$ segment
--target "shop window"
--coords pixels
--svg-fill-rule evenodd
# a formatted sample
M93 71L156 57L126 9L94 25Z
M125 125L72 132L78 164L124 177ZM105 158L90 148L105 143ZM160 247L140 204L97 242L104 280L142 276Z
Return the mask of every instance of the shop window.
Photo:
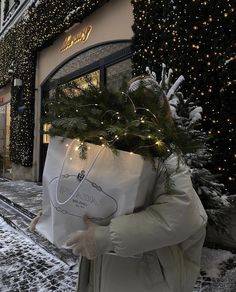
M43 144L49 144L50 142L50 136L48 134L44 134L48 132L51 126L51 124L49 123L44 123L43 126L43 133L44 131L43 138Z
M108 89L113 89L111 90L117 91L121 89L125 83L126 83L131 79L132 73L132 66L131 59L128 59L123 61L107 67L106 72L106 85Z
M86 51L73 58L56 71L45 84L43 89L44 97L42 100L42 114L46 113L46 108L43 106L48 103L45 101L56 94L56 88L61 87L67 92L67 95L72 95L79 94L79 88L83 89L87 87L89 83L91 83L96 86L106 86L110 89L115 90L120 90L125 82L131 79L132 75L131 52L129 41L124 41L101 45ZM43 134L43 144L47 144L50 142L50 138L47 134ZM49 130L50 124L43 124L43 130ZM79 87L75 90L74 86L70 86L72 82Z
M90 84L95 85L93 86L99 87L100 79L100 71L99 70L92 72L88 74L82 76L78 78L73 80L73 81L78 87L78 95L80 91L79 88L82 89L86 89L89 85Z
M81 90L84 90L90 86L88 85L93 85L97 87L99 87L100 81L100 71L98 70L84 75L73 80L62 85L61 86L68 97L69 96L79 96L81 92Z
M73 96L78 95L79 97L81 89L85 89L90 85L88 84L93 84L94 86L99 87L100 79L100 71L98 70L93 72L92 72L75 79L74 80L62 85L59 85L62 87L63 91L65 91L68 96ZM49 144L50 142L50 136L47 134L43 134L43 144ZM50 129L51 125L52 124L46 123L43 125L43 129L44 133L48 131ZM53 89L49 91L49 98L55 95L56 91L57 90Z
M117 52L119 52L128 48L129 50L130 46L130 42L117 42L119 43L114 43L102 45L99 46L91 49L80 54L69 61L62 67L50 78L49 82L53 84L56 83L60 83L60 81L64 79L63 78L67 76L72 77L72 78L78 74L78 71L82 71L82 70L87 68L89 71L89 67L91 67L91 69L95 66L100 67L105 59Z
M7 103L7 104L0 107L0 176L5 177L11 178L11 164L9 154L10 134L10 103Z
M47 108L46 110L47 101L50 97L55 96L56 90L60 86L70 94L80 94L80 89L74 90L74 86L70 86L71 82L78 85L79 88L86 88L89 82L99 87L102 86L107 86L108 88L116 91L121 89L124 82L130 80L132 76L132 71L131 58L132 54L130 46L131 45L130 41L120 41L101 45L100 45L83 52L74 57L56 71L44 84L42 89L43 93L42 104L42 115L46 114ZM45 134L42 137L41 149L40 176L41 180L46 156L48 143L50 142L50 137ZM43 128L47 130L50 126L50 124L44 124ZM73 92L69 91L73 90Z

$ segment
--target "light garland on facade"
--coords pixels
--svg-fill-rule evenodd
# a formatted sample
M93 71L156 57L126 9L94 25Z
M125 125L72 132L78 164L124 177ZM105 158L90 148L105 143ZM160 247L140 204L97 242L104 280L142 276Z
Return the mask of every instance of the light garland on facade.
M235 68L235 49L233 40L235 27L235 3L231 0L224 1L216 0L194 1L196 0L147 1L133 0L135 22L133 28L134 32L133 45L133 71L136 76L143 73L147 65L158 74L161 70L159 63L165 62L169 68L175 68L175 75L184 75L186 79L183 90L184 96L192 96L193 100L199 102L203 107L205 116L203 122L204 130L209 133L213 150L213 160L215 164L212 168L213 172L222 174L222 181L236 182L236 164L235 153L236 137L235 133L236 129L235 110L236 106L235 95L235 83L233 79Z
M101 1L97 0L65 1L54 0L50 1L42 0L33 3L28 10L21 21L15 27L10 29L0 41L0 87L4 86L12 80L8 73L10 68L13 70L13 77L20 78L23 82L23 100L25 108L23 112L18 112L18 101L17 90L12 87L11 110L11 131L10 154L12 162L28 167L32 166L33 154L34 130L34 110L35 78L36 52L46 47L59 35L74 24L80 22L94 11L110 0L105 0ZM13 61L15 66L12 67Z
M202 103L205 110L205 127L210 136L214 138L213 147L222 157L214 169L221 170L230 181L235 180L236 159L232 149L235 144L235 112L231 112L235 88L235 84L232 80L231 76L235 62L235 54L232 40L235 17L235 8L232 0L222 1L218 0L192 1L187 0L177 1L131 0L134 10L133 66L135 76L143 73L147 64L153 71L160 73L159 64L164 61L170 67L175 68L175 74L184 74L186 78L184 96L192 95L194 99ZM108 1L88 0L75 1L41 0L33 3L23 18L15 27L10 29L0 41L0 87L5 86L12 78L7 74L14 60L14 76L23 80L23 97L25 108L24 112L19 113L17 107L18 102L16 89L12 89L11 112L11 143L10 148L12 161L27 166L32 166L34 119L34 93L35 87L34 82L36 58L36 52L50 45L55 38L74 24L79 22ZM223 147L226 142L227 146L227 153Z

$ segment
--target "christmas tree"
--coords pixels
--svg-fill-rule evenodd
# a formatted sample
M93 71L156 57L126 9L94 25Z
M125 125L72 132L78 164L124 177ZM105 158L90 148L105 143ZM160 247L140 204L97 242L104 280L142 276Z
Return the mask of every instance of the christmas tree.
M174 70L169 69L167 73L166 64L162 64L162 70L160 83L167 97L171 109L172 117L178 126L188 131L194 139L201 141L201 145L196 152L188 153L185 154L185 159L191 170L191 177L193 185L199 196L208 215L208 224L212 226L219 233L228 233L227 225L229 221L229 217L227 217L227 210L230 210L232 207L229 201L229 194L225 187L225 185L219 182L219 176L212 174L208 167L208 162L213 160L209 144L209 138L206 132L201 130L202 116L203 108L194 100L192 95L188 98L184 97L183 93L178 90L181 83L184 79L181 75L177 80L174 85L172 84L173 74Z
M49 131L52 136L56 135L71 138L77 138L81 140L80 154L82 158L86 158L86 142L107 146L115 151L119 149L142 155L146 159L151 159L155 156L164 161L170 154L175 153L183 158L182 153L191 170L193 184L209 216L209 223L219 231L226 231L227 219L223 211L230 206L224 185L217 182L216 178L206 167L206 161L211 158L208 148L206 134L198 129L202 116L202 107L198 106L191 98L187 98L178 90L185 77L181 76L173 83L173 70L167 70L163 63L160 81L157 81L156 74L147 67L145 75L132 79L125 92L113 92L103 88L98 88L88 81L90 85L87 89L83 89L75 82L71 82L56 89L53 97L48 101L46 117L46 122L50 122L52 126ZM167 190L171 192L171 182L167 180Z
M147 64L154 72L160 72L159 62L164 62L169 67L174 68L175 76L183 74L186 80L183 90L184 96L192 97L195 102L200 102L203 108L203 118L202 129L207 133L212 150L212 157L211 164L207 166L215 174L220 174L219 178L233 194L236 190L236 137L235 133L236 129L235 110L236 106L235 91L235 47L234 43L235 23L235 1L207 0L200 1L192 0L157 0L141 1L133 0L135 22L134 27L133 52L134 73L138 75L144 71Z

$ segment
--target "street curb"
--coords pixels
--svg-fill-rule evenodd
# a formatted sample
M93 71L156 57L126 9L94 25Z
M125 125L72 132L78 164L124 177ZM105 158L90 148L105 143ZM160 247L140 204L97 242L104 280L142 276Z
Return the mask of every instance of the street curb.
M0 194L0 200L1 200L8 205L18 211L22 214L24 214L27 218L28 216L29 220L33 219L36 215L29 211L24 208L18 204L17 204L3 196L3 195Z

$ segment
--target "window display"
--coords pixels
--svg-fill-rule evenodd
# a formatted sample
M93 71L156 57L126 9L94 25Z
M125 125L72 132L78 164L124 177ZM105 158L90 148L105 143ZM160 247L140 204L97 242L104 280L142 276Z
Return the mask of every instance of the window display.
M10 103L8 103L0 107L0 177L4 177L11 178L11 164L9 156L10 133Z

